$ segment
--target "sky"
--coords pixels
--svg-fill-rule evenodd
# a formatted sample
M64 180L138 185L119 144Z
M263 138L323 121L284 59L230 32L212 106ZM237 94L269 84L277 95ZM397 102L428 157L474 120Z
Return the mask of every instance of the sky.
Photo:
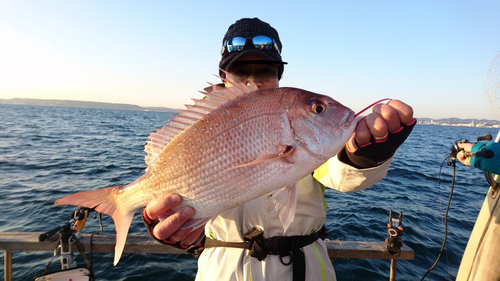
M500 83L500 69L489 71L500 50L500 1L313 1L153 1L42 1L0 0L0 99L25 98L95 101L178 108L192 103L191 99L203 97L198 91L207 86L207 82L218 83L218 66L223 37L230 24L243 17L257 17L269 23L278 30L283 45L282 57L287 63L280 86L295 87L330 96L356 111L382 98L398 99L412 106L416 117L441 118L451 117L500 120L499 91L484 91L486 80Z

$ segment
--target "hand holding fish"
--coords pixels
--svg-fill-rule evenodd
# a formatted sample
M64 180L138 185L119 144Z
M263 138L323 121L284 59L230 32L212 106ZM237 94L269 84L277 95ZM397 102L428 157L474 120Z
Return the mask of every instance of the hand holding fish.
M197 240L204 229L204 226L194 230L192 228L180 229L182 225L188 221L194 214L194 209L188 205L175 212L172 209L179 205L182 201L182 197L178 195L172 195L152 200L144 209L143 215L148 217L143 219L149 225L149 229L152 235L159 240L163 241L166 240L172 243L179 243L186 246L193 244ZM150 225L148 220L152 222Z
M404 141L411 131L416 122L413 116L413 109L408 105L398 100L392 100L386 104L378 104L374 106L371 113L359 121L356 127L354 135L350 138L346 145L346 151L345 155L340 155L340 160L358 168L367 168L374 167L392 157L397 149Z

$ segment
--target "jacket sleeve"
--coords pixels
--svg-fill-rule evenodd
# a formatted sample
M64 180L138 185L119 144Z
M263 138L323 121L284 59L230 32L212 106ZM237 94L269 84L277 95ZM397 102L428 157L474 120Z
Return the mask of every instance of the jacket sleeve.
M357 192L373 185L385 177L392 161L393 157L389 158L388 160L376 167L362 169L358 169L340 161L336 155L314 171L314 178L327 187L335 189L341 192Z
M490 142L478 142L472 147L471 152L475 153L480 151L489 150L493 151L493 157L489 158L480 157L474 156L471 157L470 162L471 166L475 167L483 171L488 172L495 174L500 174L500 143Z

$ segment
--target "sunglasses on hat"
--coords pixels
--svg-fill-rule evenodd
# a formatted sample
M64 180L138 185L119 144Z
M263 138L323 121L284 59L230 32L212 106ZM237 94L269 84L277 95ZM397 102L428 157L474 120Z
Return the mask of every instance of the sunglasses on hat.
M258 36L246 38L242 37L234 37L229 39L224 43L222 48L221 55L227 51L228 53L236 51L241 51L247 46L247 42L251 39L251 44L249 43L250 47L252 44L255 49L264 50L270 50L275 49L280 55L280 51L277 44L274 39L263 35Z

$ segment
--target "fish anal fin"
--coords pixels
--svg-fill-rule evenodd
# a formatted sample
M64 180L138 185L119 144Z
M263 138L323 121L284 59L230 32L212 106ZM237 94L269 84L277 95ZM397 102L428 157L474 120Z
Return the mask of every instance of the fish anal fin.
M297 184L282 188L276 192L272 195L272 199L275 204L275 209L279 216L281 222L282 222L284 234L290 225L293 221L295 216L297 200Z
M203 217L205 218L191 219L190 219L179 228L183 230L186 229L191 228L194 230L205 225L211 218L209 217Z

